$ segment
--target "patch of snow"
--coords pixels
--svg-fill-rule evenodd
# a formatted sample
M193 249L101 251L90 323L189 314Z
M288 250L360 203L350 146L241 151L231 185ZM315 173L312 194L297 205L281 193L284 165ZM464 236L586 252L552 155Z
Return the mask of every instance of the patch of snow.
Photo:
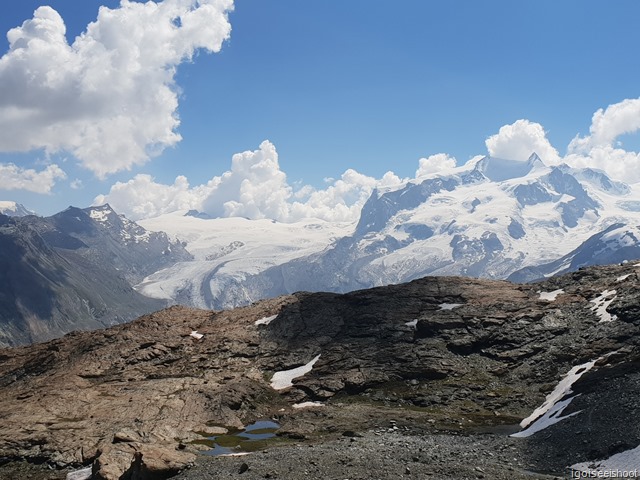
M258 326L259 325L269 325L272 321L276 319L278 315L274 315L269 317L264 317L254 322L254 325Z
M634 264L634 267L640 267L640 263L636 264Z
M405 322L405 325L413 328L417 328L417 325L418 319L415 319L407 322Z
M571 262L571 257L570 259L569 257L564 260L561 263L554 271L545 274L544 277L547 278L554 276L565 269L570 266Z
M89 213L91 218L99 222L106 222L108 219L108 211L101 210L91 209Z
M150 237L150 232L145 231L144 233L134 235L134 239L135 243L147 242L148 244Z
M294 409L313 408L321 407L325 407L325 406L322 402L318 402L306 401L308 402L304 402L291 405Z
M631 276L631 274L627 274L616 278L616 282L620 282L625 280L626 279Z
M463 304L455 303L443 303L439 305L441 311L442 310L452 310L455 308L463 306Z
M320 357L320 355L318 355L307 364L292 369L274 373L274 374L271 380L271 387L276 390L281 390L293 386L292 380L303 376L311 371L314 365Z
M587 474L580 477L599 478L617 478L613 475L613 471L621 471L622 475L619 475L619 478L633 478L640 475L638 470L640 465L640 445L634 449L629 450L616 454L605 460L587 462L575 464L570 467L573 471L583 472ZM605 474L608 470L610 475ZM626 477L623 474L627 472ZM633 476L630 472L634 472Z
M89 466L82 469L67 473L66 480L89 480L92 476L92 466Z
M546 412L534 422L534 423L524 430L511 435L511 437L522 438L528 437L539 431L543 430L552 425L572 416L577 415L583 411L578 411L565 416L560 416L566 407L570 404L574 397L570 397L566 399L556 403Z
M202 339L204 335L199 333L196 331L192 331L190 334L190 336L198 340Z
M580 377L594 366L598 359L573 367L563 378L554 389L546 398L544 403L539 407L528 417L523 420L520 425L524 430L510 436L521 438L528 437L533 434L580 412L575 412L572 414L562 417L560 416L566 407L570 404L574 397L569 397L572 392L571 387Z
M539 294L539 299L542 300L551 301L555 301L558 295L564 293L563 289L559 289L549 292L544 292L540 291Z
M602 294L589 302L594 304L594 306L590 308L597 314L600 319L600 323L609 322L616 320L617 316L609 314L607 311L608 306L615 300L616 296L616 290L604 290Z

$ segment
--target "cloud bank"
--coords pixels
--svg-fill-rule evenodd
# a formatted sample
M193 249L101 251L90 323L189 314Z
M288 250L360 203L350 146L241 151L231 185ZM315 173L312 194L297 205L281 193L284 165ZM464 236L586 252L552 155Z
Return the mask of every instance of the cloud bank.
M428 157L419 159L419 166L415 174L416 178L440 172L455 167L457 162L455 158L443 153L439 153Z
M582 137L576 136L569 145L565 162L573 166L598 168L604 170L613 178L629 183L640 182L640 153L626 150L617 145L618 138L625 134L637 134L640 129L640 98L638 99L627 99L623 101L609 106L605 109L600 109L593 114L589 135Z
M177 112L178 94L174 79L177 65L192 59L196 51L218 52L232 31L227 15L233 8L233 0L168 0L142 3L123 0L119 8L100 7L97 19L71 44L67 43L65 22L55 10L47 6L38 7L31 19L8 32L9 51L0 58L0 152L22 152L43 148L49 153L64 151L72 153L84 167L100 178L141 164L182 139L176 130L180 122Z
M603 170L614 179L629 183L640 183L640 153L623 149L619 144L619 137L626 134L637 134L640 130L640 98L638 99L627 99L594 113L588 135L575 137L570 143L564 156L559 155L558 151L550 143L542 126L524 119L518 120L512 124L501 127L499 132L486 140L486 146L490 155L501 158L520 160L525 161L534 150L548 166L564 163L577 168L593 168Z
M270 141L263 141L258 150L239 153L233 156L230 170L204 184L192 188L185 177L179 176L172 185L158 184L150 175L138 175L128 182L119 182L113 185L108 194L96 197L94 204L110 203L115 210L124 213L132 219L147 218L182 209L197 209L216 217L240 216L253 219L268 218L284 222L291 222L305 218L316 218L329 221L351 221L357 218L362 206L375 188L397 184L404 181L389 171L379 180L348 169L338 180L331 180L326 189L315 189L308 185L296 190L287 182L286 175L280 168L276 148Z
M9 164L0 164L0 187L4 190L24 190L41 194L49 194L58 179L65 179L66 175L61 168L54 164L48 166L43 170L39 171L21 168L10 162Z

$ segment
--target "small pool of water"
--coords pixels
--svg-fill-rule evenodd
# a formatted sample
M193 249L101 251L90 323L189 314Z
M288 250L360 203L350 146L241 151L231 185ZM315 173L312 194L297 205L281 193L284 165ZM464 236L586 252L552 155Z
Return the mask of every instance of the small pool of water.
M228 455L255 451L265 447L265 441L275 436L276 432L280 427L278 423L268 420L262 420L249 425L244 429L238 432L209 437L198 442L211 446L211 450L204 452L207 455Z

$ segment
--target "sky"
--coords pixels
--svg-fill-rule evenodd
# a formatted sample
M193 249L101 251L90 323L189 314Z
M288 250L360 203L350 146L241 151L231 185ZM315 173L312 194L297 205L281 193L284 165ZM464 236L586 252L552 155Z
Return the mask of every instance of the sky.
M480 154L524 160L535 150L546 163L601 168L613 177L629 182L640 182L640 64L635 53L640 45L640 4L635 0L539 0L535 2L452 0L169 0L150 2L102 0L23 0L0 5L0 30L7 35L0 43L0 200L15 200L45 216L72 205L82 207L105 202L134 220L180 209L196 208L217 216L240 216L292 221L305 217L345 221L354 220L374 187L387 186L463 164Z

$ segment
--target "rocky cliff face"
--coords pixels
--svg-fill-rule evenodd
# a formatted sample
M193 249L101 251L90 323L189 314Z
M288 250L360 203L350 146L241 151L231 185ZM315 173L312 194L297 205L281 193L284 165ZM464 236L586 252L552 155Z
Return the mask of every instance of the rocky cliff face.
M589 268L539 284L515 285L508 282L441 277L344 294L302 293L259 302L245 308L216 312L175 307L102 331L74 333L42 345L0 350L0 409L4 433L0 441L0 455L7 460L24 458L65 466L93 465L93 478L167 478L195 460L201 435L239 426L259 418L279 417L282 437L317 439L336 431L373 428L383 415L410 419L428 434L477 432L520 431L519 422L552 397L558 397L548 410L562 420L555 423L534 418L531 424L546 427L516 440L526 454L528 469L563 475L571 465L603 458L640 446L640 424L634 420L640 405L634 393L640 381L640 294L638 290L638 266ZM323 414L305 416L293 406L308 401L323 403ZM557 393L560 380L572 371L570 387ZM306 373L290 374L290 370L304 366Z
M20 217L0 216L0 347L48 340L78 329L96 329L132 320L145 313L164 307L165 302L145 297L137 293L131 286L150 272L190 257L181 244L169 241L165 234L148 232L117 214L107 206L82 210L71 207L63 212L48 218L32 216Z

